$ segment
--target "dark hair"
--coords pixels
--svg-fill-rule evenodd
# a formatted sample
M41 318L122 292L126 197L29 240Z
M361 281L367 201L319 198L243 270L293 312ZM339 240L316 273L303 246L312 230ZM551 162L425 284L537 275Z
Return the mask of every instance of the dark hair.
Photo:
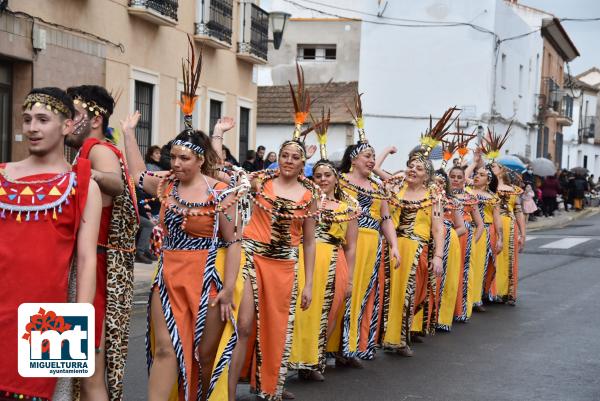
M261 150L263 150L263 151L267 149L262 145L259 145L257 148L257 152Z
M436 176L441 176L444 180L444 190L449 197L451 194L451 190L448 176L446 172L444 170L440 168L441 169L436 170L434 174Z
M498 179L494 173L493 172L491 166L491 164L487 164L487 165L483 167L487 172L489 182L488 185L489 192L493 193L497 193L498 183Z
M455 170L460 170L463 174L464 177L465 173L465 167L459 166L454 166L448 171L448 175L449 175Z
M64 91L62 89L55 87L42 87L40 88L34 88L30 91L28 95L39 94L47 95L52 97L64 104L68 111L69 111L70 115L58 114L62 116L61 118L72 119L75 115L75 109L72 98Z
M203 131L197 130L192 131L190 130L184 130L173 140L181 140L186 141L203 148L204 150L204 162L201 168L201 173L208 176L215 177L215 169L220 160L220 156L212 148L210 139Z
M115 102L113 98L105 88L97 85L80 85L82 86L71 87L67 89L67 94L73 98L79 97L85 100L94 102L99 106L103 108L107 111L107 115L99 114L102 118L102 128L104 133L107 133L108 129L109 119L114 110ZM87 113L90 119L96 116L94 112L87 109Z
M347 147L343 155L342 160L340 166L340 171L343 173L349 173L350 170L352 165L352 159L351 155L358 145L356 144L352 144Z
M156 163L152 158L153 153L157 150L160 151L161 151L161 147L157 146L158 145L153 145L148 148L145 157L145 162L148 163Z
M255 159L256 157L256 151L249 149L246 153L246 160Z

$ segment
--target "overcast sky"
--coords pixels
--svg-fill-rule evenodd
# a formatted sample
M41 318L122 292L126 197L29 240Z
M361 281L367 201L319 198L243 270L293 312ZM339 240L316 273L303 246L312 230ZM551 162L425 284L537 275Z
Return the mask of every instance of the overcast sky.
M573 60L570 65L572 75L576 75L594 66L600 68L600 21L587 22L565 21L562 24L580 53L580 57ZM600 18L600 0L520 0L519 3L549 12L560 18Z

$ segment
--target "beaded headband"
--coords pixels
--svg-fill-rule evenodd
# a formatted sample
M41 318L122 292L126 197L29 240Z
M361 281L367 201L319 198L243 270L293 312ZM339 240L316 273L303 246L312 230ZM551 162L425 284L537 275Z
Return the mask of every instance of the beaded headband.
M293 146L301 152L302 161L306 161L306 153L304 148L301 143L297 140L291 139L293 140L288 140L282 143L279 153L280 152L287 146Z
M203 155L204 153L204 149L200 146L194 144L188 141L186 141L178 139L178 140L173 141L172 144L174 146L182 146L187 148L191 150L198 155Z
M434 170L432 162L428 158L428 156L420 151L413 153L408 163L415 161L422 162L425 167L430 178L433 178L434 174Z
M87 100L80 96L75 96L73 102L76 105L80 105L87 111L93 112L95 116L109 117L108 110L102 107L92 100Z
M38 106L45 105L46 109L52 111L56 114L60 113L68 118L72 118L72 114L68 107L64 103L58 99L50 95L42 93L34 93L28 95L25 100L23 104L23 110L29 110L34 106Z

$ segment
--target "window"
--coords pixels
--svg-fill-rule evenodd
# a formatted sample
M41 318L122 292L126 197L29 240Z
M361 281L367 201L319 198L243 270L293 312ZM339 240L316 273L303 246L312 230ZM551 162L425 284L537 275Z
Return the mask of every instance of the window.
M136 128L136 137L141 153L145 154L147 150L152 144L152 127L153 95L154 85L144 82L135 80L135 86L134 109L139 111L141 115L140 119Z
M12 115L11 110L12 106L11 99L12 88L11 90L12 79L11 75L12 71L11 65L2 63L0 66L0 163L5 162L9 162L11 157L11 125Z
M519 97L522 97L523 89L523 65L519 65L518 87L518 93Z
M212 99L210 100L209 123L209 131L211 136L213 133L214 127L217 122L221 117L222 113L222 102L217 100Z
M501 87L504 89L506 89L506 56L507 55L503 54L501 56Z
M250 118L250 109L245 107L240 107L239 128L239 160L242 164L245 159L249 145Z
M337 56L336 45L298 45L298 54L297 59L300 61L332 61L336 60Z
M585 155L583 157L583 168L587 168L588 164L588 157L589 156Z

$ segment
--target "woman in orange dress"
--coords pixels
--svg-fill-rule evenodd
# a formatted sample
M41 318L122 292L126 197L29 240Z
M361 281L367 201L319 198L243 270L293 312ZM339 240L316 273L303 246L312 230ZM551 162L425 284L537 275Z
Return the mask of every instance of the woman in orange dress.
M135 138L134 128L140 116L137 112L123 123L127 158L132 174L146 193L158 195L161 202L160 223L164 236L156 275L153 284L148 308L147 357L149 367L148 400L213 400L227 398L227 380L221 377L230 359L236 340L232 317L234 287L240 264L241 234L236 231L236 197L226 185L212 177L218 158L205 134L188 128L171 141L171 173L147 172ZM222 336L227 336L224 350L218 347ZM223 127L215 127L216 133Z
M310 306L312 295L312 284L315 255L315 218L317 214L317 201L320 195L317 187L302 175L306 158L306 152L303 144L296 140L285 141L280 150L278 161L279 169L260 171L252 175L256 189L251 219L243 234L243 276L244 284L238 317L238 329L239 341L234 351L230 372L229 400L235 401L235 389L247 355L245 374L249 373L252 387L259 396L267 400L281 400L284 395L284 384L290 351L297 296L301 294L301 307L305 310ZM299 246L302 241L305 275L303 288L298 288L297 272L298 268ZM286 398L293 396L286 393Z

